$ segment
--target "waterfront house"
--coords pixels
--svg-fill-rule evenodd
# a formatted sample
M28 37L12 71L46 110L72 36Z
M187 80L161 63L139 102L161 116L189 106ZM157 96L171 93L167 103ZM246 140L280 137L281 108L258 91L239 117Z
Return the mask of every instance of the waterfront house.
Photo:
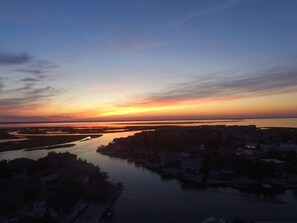
M212 178L222 180L232 180L235 176L234 172L230 170L221 170L217 171L213 170L214 171L210 171L210 175L208 175Z
M24 216L31 217L39 217L39 218L44 216L45 215L47 211L47 207L46 203L41 201L36 201L38 202L33 202L26 210L25 208L24 215Z
M179 153L170 151L166 151L164 152L163 152L159 154L160 160L161 165L163 166L167 165L176 164L179 160Z
M286 167L286 163L283 161L276 159L262 159L259 161L266 163L268 165L270 172L280 172L284 171Z
M203 167L203 161L202 157L198 157L200 158L185 158L181 159L181 168L183 173L191 174L195 175L199 175L200 172Z
M50 183L55 182L59 179L60 175L59 171L58 173L53 173L39 177L40 181L44 184L46 184Z
M262 143L264 144L260 144L259 148L261 152L262 151L264 153L271 152L269 151L275 150L277 149L276 145L269 143Z
M257 143L253 142L250 142L245 144L245 148L248 149L252 150L257 149Z
M279 145L279 149L282 150L297 150L297 144L291 143L282 143Z
M246 149L248 150L244 150L240 152L237 152L236 154L247 158L251 160L257 160L261 158L261 153L259 151L255 150Z
M225 180L229 180L233 179L235 175L233 171L229 170L221 170L220 172L219 170L219 175L220 179Z

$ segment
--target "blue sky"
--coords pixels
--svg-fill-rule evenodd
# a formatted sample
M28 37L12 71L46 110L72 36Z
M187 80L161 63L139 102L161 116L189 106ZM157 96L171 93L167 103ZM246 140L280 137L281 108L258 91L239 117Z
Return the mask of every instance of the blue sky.
M192 0L126 0L60 1L0 0L0 105L4 108L0 114L0 120L39 120L98 118L121 115L144 117L150 115L157 116L156 112L175 114L179 117L184 112L181 106L190 102L195 106L184 108L193 111L187 115L194 117L207 117L206 113L197 109L206 95L212 101L221 101L222 97L212 91L197 91L196 88L209 88L216 87L218 91L224 91L224 101L236 100L238 104L243 100L267 96L261 100L270 100L274 94L288 101L295 96L297 87L296 61L297 55L297 0L214 0L210 1ZM285 108L288 110L280 111L276 102L273 115L268 112L266 116L277 115L293 115L296 111L296 103ZM217 115L217 117L232 115L226 111ZM248 81L259 85L253 87L249 84L241 84ZM238 82L243 86L238 90L235 86ZM192 90L179 87L191 85ZM230 79L230 85L224 84L226 79ZM138 107L145 104L147 109ZM256 109L251 115L257 116ZM262 87L267 89L263 94ZM61 108L59 113L55 107ZM275 75L274 70L280 70ZM131 110L134 104L137 108Z

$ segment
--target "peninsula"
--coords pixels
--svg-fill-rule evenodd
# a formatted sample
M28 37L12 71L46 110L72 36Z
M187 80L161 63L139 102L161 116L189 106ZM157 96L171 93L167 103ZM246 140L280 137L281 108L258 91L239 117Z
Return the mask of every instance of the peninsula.
M232 186L244 189L251 187L256 187L265 192L281 189L297 187L297 129L293 128L257 128L253 125L247 126L222 126L171 127L167 127L153 131L144 131L126 138L117 138L107 145L99 147L97 151L106 155L123 158L135 162L160 173L186 180L202 185Z

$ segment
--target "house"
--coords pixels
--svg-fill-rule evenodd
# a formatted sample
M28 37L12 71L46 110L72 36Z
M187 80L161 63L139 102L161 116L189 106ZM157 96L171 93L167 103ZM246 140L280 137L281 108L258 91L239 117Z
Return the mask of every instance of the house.
M39 217L39 218L44 216L46 214L47 210L47 206L44 202L38 201L40 202L33 202L33 204L28 208L24 211L24 216L31 217Z
M241 154L245 156L249 157L253 156L256 152L252 150L247 149L247 150L242 151Z
M261 152L262 151L264 153L266 153L273 150L277 149L277 147L273 144L266 144L262 143L264 144L260 144L259 148Z
M162 166L174 164L178 162L179 160L179 153L170 151L166 151L164 152L163 152L159 154L160 158L160 162Z
M235 176L234 172L230 170L222 170L218 171L211 171L210 173L210 177L213 178L221 180L232 180Z
M191 157L191 154L187 152L181 152L179 155L179 157L180 159L187 158Z
M276 159L261 159L260 161L265 163L268 164L271 170L271 172L276 171L284 171L286 166L286 163L283 161Z
M60 175L59 173L53 173L43 176L39 177L40 181L44 184L46 184L57 181L59 179Z
M76 217L83 212L88 205L88 204L79 199L69 199L65 198L63 199L59 199L51 201L50 202L53 209L57 214L58 222L63 223L69 223L73 222Z
M280 150L293 150L297 149L297 144L291 143L281 143L279 147Z
M235 149L234 149L230 147L220 147L218 151L218 157L220 158L224 158L228 156L233 155L235 153Z
M183 172L183 173L187 173L191 174L198 175L201 170L203 167L203 160L200 156L199 158L187 158L181 159L181 168Z
M257 148L257 143L251 142L250 143L246 143L245 146L246 149L248 149L252 150Z
M247 149L248 150L244 150L240 152L237 152L236 154L247 158L251 160L257 160L261 158L261 153L259 151L255 150L251 150Z
M40 223L47 222L48 217L50 216L54 219L56 217L56 213L51 209L49 209L45 202L41 201L37 201L35 202L34 202L28 207L24 209L21 213L21 215L17 221L19 223Z
M229 170L221 170L220 172L219 170L219 175L220 179L225 180L229 180L233 179L235 175L233 171Z

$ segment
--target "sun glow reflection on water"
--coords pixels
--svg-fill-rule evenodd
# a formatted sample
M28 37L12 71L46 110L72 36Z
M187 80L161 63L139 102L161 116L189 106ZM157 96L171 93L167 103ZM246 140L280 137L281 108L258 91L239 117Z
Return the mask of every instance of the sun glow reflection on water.
M27 127L64 127L87 128L106 127L111 129L114 128L122 128L132 126L186 126L209 125L255 125L258 127L292 127L297 128L297 118L268 118L266 119L234 119L212 120L172 120L140 121L125 121L103 122L70 122L36 123L4 123L0 124L0 128Z

